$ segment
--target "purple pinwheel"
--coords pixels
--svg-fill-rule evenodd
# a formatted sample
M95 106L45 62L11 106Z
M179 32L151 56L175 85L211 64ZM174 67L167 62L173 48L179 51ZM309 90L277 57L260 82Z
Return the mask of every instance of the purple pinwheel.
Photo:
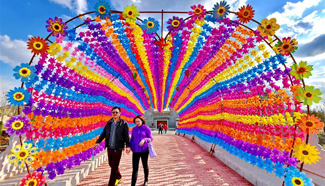
M178 31L183 29L185 23L183 19L184 18L178 18L180 17L173 16L173 18L169 19L167 22L168 25L169 23L169 26L167 26L168 31L173 32L178 32Z
M54 20L52 18L48 18L50 19L46 21L48 25L46 25L47 30L48 32L52 32L52 35L56 37L59 37L61 35L63 36L67 34L66 29L68 28L64 22L63 22L61 18L55 17Z
M4 126L9 128L5 131L10 135L11 135L15 133L16 131L16 135L24 134L27 131L31 128L30 120L31 121L28 117L19 115L18 116L14 116L10 119L8 120Z

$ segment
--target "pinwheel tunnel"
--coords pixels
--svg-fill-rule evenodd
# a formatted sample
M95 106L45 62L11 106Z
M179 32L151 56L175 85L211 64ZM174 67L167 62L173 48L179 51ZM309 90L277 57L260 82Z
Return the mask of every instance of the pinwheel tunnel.
M253 19L255 12L250 5L244 6L236 12L232 12L225 1L216 4L211 11L207 11L202 5L192 6L187 19L175 16L167 21L168 34L165 38L157 33L161 24L153 18L137 20L140 13L134 5L125 7L124 12L111 10L107 3L101 1L95 6L95 11L80 15L66 22L60 18L48 19L46 28L51 33L47 38L31 37L28 43L28 47L34 55L30 62L16 67L14 76L22 81L22 86L16 88L8 93L10 103L18 107L19 115L12 117L7 123L9 135L25 135L27 140L13 148L8 160L18 166L27 166L29 174L22 180L23 184L33 177L38 176L42 183L47 179L40 173L47 170L50 180L63 173L67 169L71 169L92 156L104 150L104 143L94 151L92 147L111 115L111 108L118 105L122 110L122 118L129 123L130 131L134 125L133 118L137 115L143 115L147 110L154 109L160 112L167 108L176 111L179 116L179 122L176 133L194 135L202 140L216 145L243 160L283 179L286 185L302 183L310 184L311 180L301 171L304 164L313 164L320 160L318 149L308 143L309 135L316 133L323 125L319 118L309 114L309 106L321 100L319 89L306 85L303 78L311 76L312 66L304 62L296 62L293 54L297 48L297 40L289 37L281 39L274 34L280 28L275 19L265 19L260 23ZM81 18L84 22L72 29L67 24ZM255 21L257 28L254 30L244 24ZM308 108L308 114L302 114L302 107ZM34 60L34 56L39 56L39 61ZM301 163L301 170L295 167ZM233 20L228 15L235 15ZM96 17L90 20L89 15Z

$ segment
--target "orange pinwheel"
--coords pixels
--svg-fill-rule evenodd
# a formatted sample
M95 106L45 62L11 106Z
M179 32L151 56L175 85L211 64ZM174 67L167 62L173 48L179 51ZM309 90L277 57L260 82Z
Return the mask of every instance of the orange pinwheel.
M254 11L252 6L248 5L245 7L246 6L242 6L239 10L239 12L237 12L237 17L239 22L244 23L246 23L252 20L254 15L254 12L256 11Z
M49 46L44 39L43 39L39 37L31 37L27 43L27 47L32 50L31 52L37 55L46 53L49 48Z
M306 133L311 134L317 133L319 129L320 130L323 129L324 123L321 122L321 119L313 115L303 115L299 120L298 118L297 123L300 129Z

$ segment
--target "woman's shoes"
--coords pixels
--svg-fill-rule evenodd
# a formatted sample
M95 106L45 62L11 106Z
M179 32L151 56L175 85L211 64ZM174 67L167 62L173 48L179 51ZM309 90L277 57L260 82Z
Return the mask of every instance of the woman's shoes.
M143 186L148 186L148 181L145 181Z
M118 185L122 178L118 179L116 179L115 185Z

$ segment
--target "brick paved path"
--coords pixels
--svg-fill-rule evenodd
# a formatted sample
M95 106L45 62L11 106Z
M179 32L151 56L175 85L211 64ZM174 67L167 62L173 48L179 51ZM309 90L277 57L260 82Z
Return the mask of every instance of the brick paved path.
M154 135L153 144L158 156L152 159L149 158L149 185L156 186L179 185L191 185L195 186L202 185L209 185L218 186L216 185L230 186L235 185L237 186L252 185L242 177L220 161L211 155L205 150L189 139L181 136L171 135ZM102 186L107 185L110 171L107 161L94 171L77 185L84 186ZM131 185L132 165L132 154L128 155L123 153L120 165L120 170L123 177L119 185ZM139 169L137 185L143 185L144 177L141 161L139 164Z

